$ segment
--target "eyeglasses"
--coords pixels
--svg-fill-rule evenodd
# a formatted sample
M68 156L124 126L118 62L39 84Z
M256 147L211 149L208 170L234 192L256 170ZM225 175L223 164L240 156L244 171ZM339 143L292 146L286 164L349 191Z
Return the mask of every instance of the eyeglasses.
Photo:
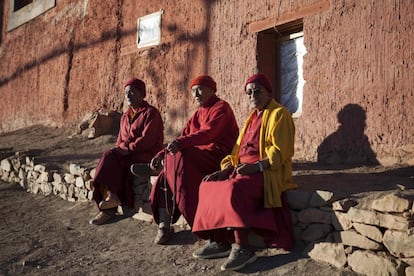
M251 94L255 95L259 94L265 90L258 88L254 88L256 89L250 89L246 90L246 94L249 96L253 95Z

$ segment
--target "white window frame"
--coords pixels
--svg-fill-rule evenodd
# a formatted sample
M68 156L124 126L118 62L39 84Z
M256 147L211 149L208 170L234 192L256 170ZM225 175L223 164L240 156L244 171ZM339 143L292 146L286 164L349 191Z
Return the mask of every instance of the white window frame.
M159 45L161 41L161 15L163 14L163 10L138 18L137 23L137 48L142 48Z
M15 0L10 0L9 5L9 18L7 26L7 31L11 31L40 15L52 8L55 7L56 0L33 0L33 2L25 6L18 10L14 11Z

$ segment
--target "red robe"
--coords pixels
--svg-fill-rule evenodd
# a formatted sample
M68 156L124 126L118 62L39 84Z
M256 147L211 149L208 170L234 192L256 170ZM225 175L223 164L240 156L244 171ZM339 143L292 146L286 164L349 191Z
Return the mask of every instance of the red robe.
M219 181L204 181L200 184L199 195L199 201L192 231L201 238L219 241L227 240L231 243L235 242L233 235L229 235L227 228L247 228L262 236L267 246L288 249L293 245L293 227L291 221L290 212L287 206L286 195L282 194L283 208L264 208L264 180L261 172L249 175L239 175L234 172L227 180ZM254 115L248 126L245 134L241 143L239 154L240 163L256 163L259 159L259 136L261 121L261 116Z
M134 207L134 195L132 183L132 175L130 172L130 166L134 163L149 163L153 156L162 149L163 143L163 123L159 111L144 100L142 104L132 118L129 114L132 112L130 107L122 116L120 122L120 128L116 144L117 147L129 151L128 155L122 155L115 149L108 150L103 153L97 166L93 182L94 189L93 194L93 198L97 204L104 199L107 190L116 193L123 204L131 208Z
M233 111L228 103L213 95L204 105L200 107L190 119L186 125L180 136L176 139L179 145L180 151L174 155L168 154L164 154L164 169L160 173L152 188L150 197L152 210L154 219L157 224L159 223L159 216L158 212L159 208L167 208L167 211L172 212L173 200L175 200L174 209L173 223L177 220L181 213L191 227L193 223L194 217L198 201L198 190L199 184L204 176L219 169L221 159L225 156L230 153L238 135L238 128ZM164 185L166 185L166 194L164 191ZM159 152L160 156L165 152Z

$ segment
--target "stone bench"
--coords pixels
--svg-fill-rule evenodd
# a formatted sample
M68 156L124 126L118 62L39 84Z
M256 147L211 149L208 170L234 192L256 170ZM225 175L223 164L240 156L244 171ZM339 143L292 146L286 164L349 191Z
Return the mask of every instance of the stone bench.
M132 218L139 220L148 222L152 222L153 220L151 206L149 201L149 197L152 185L158 177L159 171L152 171L149 177L134 177L134 182L135 204L135 213ZM184 229L190 229L190 228L184 218L181 216L178 220L174 225Z

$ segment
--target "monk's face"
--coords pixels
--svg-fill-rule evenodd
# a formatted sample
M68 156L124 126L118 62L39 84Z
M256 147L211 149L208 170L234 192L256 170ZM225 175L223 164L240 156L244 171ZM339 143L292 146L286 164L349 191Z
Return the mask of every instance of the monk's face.
M259 110L263 110L271 99L271 95L263 86L258 83L248 83L246 87L246 94L249 98L250 102L252 108L256 108Z
M191 87L192 93L192 95L199 106L200 106L204 105L207 101L214 93L214 92L211 88L201 85L195 85Z
M138 108L142 103L144 97L143 96L143 92L141 91L137 88L133 86L129 85L127 86L126 86L124 90L125 96L126 101L128 105L129 106L133 108Z

